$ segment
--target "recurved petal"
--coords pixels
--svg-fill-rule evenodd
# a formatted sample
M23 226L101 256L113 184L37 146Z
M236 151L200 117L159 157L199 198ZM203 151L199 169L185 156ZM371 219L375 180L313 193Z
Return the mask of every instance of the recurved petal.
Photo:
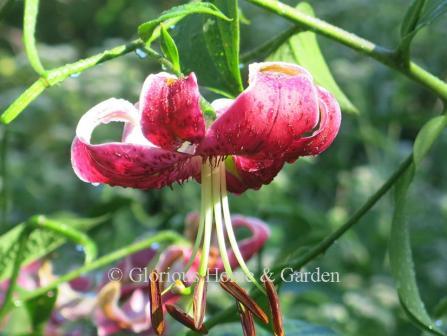
M317 92L311 76L305 69L296 65L278 62L252 63L249 69L250 86L231 103L219 104L225 111L217 111L220 116L211 126L197 152L204 155L249 155L267 159L275 158L288 148L293 141L299 138L304 134L313 130L318 121L318 105Z
M76 136L73 142L71 152L73 169L81 180L92 183L104 183L110 185L145 189L162 187L177 182L181 182L198 173L200 168L200 160L192 158L189 154L168 151L154 146L148 141L144 142L142 136L137 136L138 112L132 104L124 100L110 99L97 105L90 110L81 118L76 131ZM125 132L125 140L134 142L113 142L102 144L91 144L90 139L94 128L100 124L105 124L113 121L126 122L126 129L132 128L132 137L128 136L129 132Z
M287 151L285 157L288 162L294 162L299 156L316 155L326 150L331 145L339 131L341 120L341 113L339 104L333 96L326 90L318 86L318 90L320 113L320 117L319 128L310 136L296 140Z
M232 157L228 157L226 161L226 167L227 187L230 192L237 193L241 193L249 189L258 189L263 185L270 183L283 167L284 163L283 159L279 158L275 159L268 159L260 160L248 157L249 156L234 156Z
M149 75L145 81L140 96L139 105L141 113L141 125L143 133L151 142L165 149L174 150L180 147L183 143L187 141L194 144L200 141L205 135L205 122L200 107L200 96L196 77L193 72L188 77L179 78L166 73L160 73L155 75Z

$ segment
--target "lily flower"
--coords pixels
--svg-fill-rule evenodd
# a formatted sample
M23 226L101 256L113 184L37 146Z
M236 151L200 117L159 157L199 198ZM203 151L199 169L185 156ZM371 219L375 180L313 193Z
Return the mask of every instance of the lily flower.
M317 155L329 147L337 135L341 120L339 104L329 92L315 84L310 73L298 65L279 62L252 63L249 67L249 86L235 99L219 99L211 103L218 117L214 120L206 120L201 110L199 87L194 73L180 78L167 73L149 75L143 85L138 103L134 105L128 101L112 98L93 107L80 119L72 146L72 164L75 172L81 180L91 183L144 189L159 188L192 178L201 183L202 198L199 223L196 238L189 261L185 267L185 273L191 268L200 248L199 277L194 293L196 309L194 315L195 329L200 329L205 308L206 285L202 279L206 277L209 267L212 233L215 229L222 264L229 279L233 279L231 259L236 260L244 273L261 291L266 292L249 270L235 236L229 209L228 192L241 193L248 189L258 189L263 185L271 182L286 162L293 162L301 156ZM99 144L91 144L91 134L98 125L116 121L124 123L122 141ZM227 252L227 239L233 254Z

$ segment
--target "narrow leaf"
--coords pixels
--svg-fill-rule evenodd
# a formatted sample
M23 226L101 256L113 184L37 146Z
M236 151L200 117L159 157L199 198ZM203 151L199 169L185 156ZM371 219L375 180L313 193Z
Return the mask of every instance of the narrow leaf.
M389 253L391 270L394 278L401 303L409 317L420 327L434 334L440 335L444 335L442 331L437 328L428 314L422 300L417 286L411 247L409 229L405 214L406 208L408 190L413 179L416 167L427 153L436 139L444 128L446 124L445 116L434 118L424 125L417 137L414 148L414 161L407 170L398 180L395 187L395 205L389 245Z
M349 113L358 113L358 110L347 97L340 88L336 82L325 60L318 43L316 34L310 31L298 32L293 36L274 53L268 57L268 60L276 60L296 63L306 68L313 76L317 84L322 86L333 94L339 103L343 111ZM311 5L305 2L301 2L296 8L309 16L316 16Z
M415 141L413 153L413 160L416 166L417 167L432 146L434 142L445 128L447 125L447 115L441 115L443 116L434 117L424 125L418 134Z
M222 12L211 3L203 2L194 2L170 8L169 10L163 12L157 19L151 20L145 23L141 24L138 28L138 33L141 39L145 41L151 38L152 34L157 26L161 23L170 19L177 18L183 18L186 16L193 14L205 14L215 16L221 19L226 20L231 20L222 13Z
M403 19L400 32L402 38L405 38L409 34L413 32L417 26L421 16L424 7L427 0L414 0L408 8Z
M162 23L161 28L161 48L164 54L171 62L173 66L173 69L175 73L179 73L181 72L179 55L177 47L173 39Z

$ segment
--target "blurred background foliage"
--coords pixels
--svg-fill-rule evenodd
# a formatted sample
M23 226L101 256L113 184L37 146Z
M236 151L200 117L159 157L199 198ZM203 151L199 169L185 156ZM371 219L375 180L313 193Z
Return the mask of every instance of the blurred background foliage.
M262 256L262 264L267 266L282 252L297 249L298 254L319 241L344 222L386 179L410 150L416 133L426 120L441 112L441 103L429 92L376 62L322 37L317 37L337 82L360 111L359 117L345 114L340 133L331 149L317 158L303 159L286 167L269 186L231 198L232 212L260 217L270 224L273 234ZM111 96L136 101L142 81L150 73L159 71L159 66L149 59L130 54L96 67L45 92L11 126L1 128L1 165L2 215L0 234L35 213L71 212L86 217L114 211L114 217L91 232L103 254L166 227L182 231L185 214L199 208L199 186L194 182L172 188L144 192L122 188L94 187L77 179L70 166L70 146L79 117L93 105ZM284 285L281 292L284 313L289 318L297 318L330 327L343 335L420 335L419 331L409 323L400 307L390 274L387 251L393 199L388 195L351 230L322 256L308 266L309 271L318 267L325 271L339 272L341 282L336 284L296 283ZM138 25L181 1L125 0L104 1L92 0L47 0L42 2L37 29L39 49L44 65L54 67L133 39ZM447 312L435 311L447 286L447 230L446 157L447 137L444 133L422 166L412 187L408 214L419 286L430 313L442 324ZM399 27L407 0L311 0L318 17L390 48L398 43ZM0 109L4 110L36 77L26 60L21 39L22 1L12 1L3 9L0 24ZM440 20L418 35L412 48L414 59L443 79L447 79L445 33L447 29L447 20ZM241 51L248 51L289 26L287 22L240 0L244 16L251 22L241 25ZM69 245L55 252L57 273L67 272L82 263L82 255ZM101 127L95 134L96 141L119 137L116 124Z

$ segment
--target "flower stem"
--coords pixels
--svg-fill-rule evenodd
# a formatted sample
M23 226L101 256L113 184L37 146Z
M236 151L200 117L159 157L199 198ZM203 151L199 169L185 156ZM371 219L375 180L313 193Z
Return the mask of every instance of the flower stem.
M222 216L221 191L222 192L220 180L221 180L222 169L221 168L224 164L224 162L221 162L218 167L214 168L212 174L213 192L214 214L216 229L218 243L221 259L226 273L229 278L233 277L232 271L227 252L225 240Z
M200 261L199 272L198 272L200 276L206 276L208 269L209 254L211 242L212 224L213 215L212 196L211 170L209 162L205 162L202 166L203 176L204 180L202 180L202 183L205 183L207 187L204 191L203 196L205 199L205 213L204 236L201 258Z
M225 166L223 163L220 168L221 170L221 177L220 181L223 212L225 225L228 237L231 247L238 262L242 270L247 277L261 292L265 293L264 287L260 284L249 270L239 249L232 225L230 212L229 207L228 197L226 185Z

